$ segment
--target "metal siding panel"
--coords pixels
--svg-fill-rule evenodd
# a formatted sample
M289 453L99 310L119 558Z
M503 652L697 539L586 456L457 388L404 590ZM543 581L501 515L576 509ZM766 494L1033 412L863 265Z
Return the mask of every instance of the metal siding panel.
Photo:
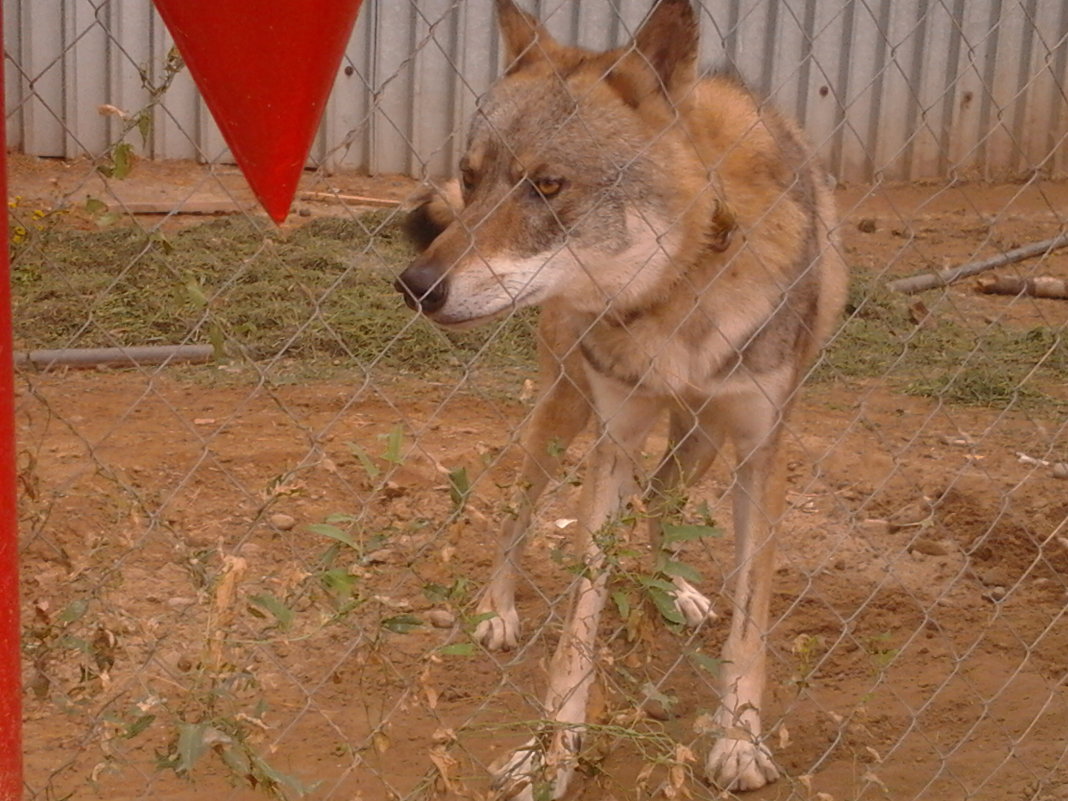
M701 23L701 40L700 63L705 67L733 66L737 16L737 0L703 0L699 5L699 12Z
M201 95L196 91L196 135L197 145L200 152L200 158L210 164L233 164L235 161L217 125Z
M842 180L857 181L871 181L874 177L875 152L880 138L879 121L887 62L888 44L886 33L889 17L889 0L878 3L853 4L852 27L843 29L842 36L849 39L848 45L843 40L843 50L848 46L851 56L848 63L848 77L842 81L842 129L833 149L835 168Z
M906 151L915 127L915 97L910 81L915 45L915 6L911 4L888 2L886 23L887 57L881 76L881 95L879 99L879 138L872 148L874 177L895 180L907 179Z
M451 77L457 73L457 67L454 58L458 11L455 3L450 0L420 0L414 22L415 45L413 54L414 62L412 123L413 171L421 175L443 175L449 171L454 160L455 132L452 117L456 87Z
M324 120L320 130L325 165L328 169L351 168L374 171L370 158L369 140L372 88L373 14L361 12L357 20L353 36L346 49L340 75L333 88L324 113Z
M765 0L742 0L738 10L738 19L733 31L735 46L733 65L743 78L761 95L769 95L771 87L769 56L766 39L774 37L774 20L773 11L778 7L775 2L770 3Z
M23 111L25 127L24 139L27 154L60 158L65 155L66 134L61 116L64 109L64 93L62 63L63 47L63 0L31 0L23 6L23 62L24 78L22 94L26 99Z
M595 50L609 50L621 43L617 35L620 19L615 3L604 3L594 3L576 4L575 35L576 41L580 46Z
M374 43L375 67L373 78L375 101L371 124L371 153L375 171L386 172L410 173L413 161L411 149L413 110L413 62L411 56L413 25L413 10L411 2L378 2L369 9L375 12L376 34Z
M1049 170L1056 149L1057 129L1061 101L1059 81L1055 72L1057 49L1056 33L1059 29L1064 3L1059 0L1039 0L1030 7L1030 17L1026 22L1032 33L1031 58L1026 70L1028 82L1027 87L1028 100L1025 112L1018 119L1023 160L1022 167L1026 170Z
M176 76L157 107L154 119L152 142L152 156L158 159L197 159L200 153L196 137L197 125L197 91L186 68ZM152 41L150 70L153 82L158 85L163 79L163 71L169 51L175 46L158 12L153 11L151 19Z
M962 178L975 177L982 174L983 109L986 92L984 73L989 48L997 46L991 39L993 33L990 22L990 6L966 1L961 6L959 21L961 44L956 71L957 83L949 136L947 175Z
M982 175L1001 178L1038 167L1062 174L1068 167L1068 29L1068 4L1061 0L923 0L911 4L886 0L702 0L702 64L731 63L753 85L800 119L834 172L844 180ZM499 72L500 50L491 0L367 0L313 148L311 163L433 175L453 172L476 101ZM123 133L122 121L96 113L107 102L133 114L150 102L138 68L146 65L156 83L171 42L147 0L9 0L6 9L8 145L46 157L103 151ZM521 0L562 41L601 49L625 43L648 11L649 0ZM187 74L178 75L156 112L149 155L153 157L231 159ZM142 151L138 133L126 132L126 140ZM94 7L100 8L107 30L98 25Z
M769 99L780 109L792 116L798 116L798 103L804 66L804 0L791 0L773 4L777 17L777 23L774 29L769 29L766 38L766 63L769 68Z
M541 21L546 30L559 42L570 45L576 43L575 4L569 0L544 0L533 5L533 12ZM532 5L519 3L530 11Z
M1019 86L1019 52L1022 36L1022 15L1016 2L1010 2L1004 5L995 33L998 55L989 60L986 82L989 93L989 101L984 144L984 165L986 177L993 178L1011 173L1016 165L1019 150L1013 132L1013 118L1017 109Z
M122 0L108 4L110 38L108 53L110 88L108 102L130 115L135 115L151 102L151 95L142 78L141 69L148 71L151 60L151 3L147 0L139 2ZM148 155L151 139L143 141L140 132L135 128L127 133L126 139L139 155ZM116 142L123 133L127 123L120 119L108 117L108 142Z
M1019 0L1011 6L1011 14L1019 19L1019 37L1012 51L1012 60L1016 66L1015 83L1015 92L1011 101L1009 121L1007 126L1011 132L1012 156L1008 165L1009 175L1018 175L1023 171L1029 170L1027 154L1027 139L1029 135L1025 128L1026 120L1032 95L1030 85L1033 74L1031 70L1035 36L1033 18L1036 7L1036 0Z
M455 174L458 161L465 146L468 122L475 113L478 100L500 73L503 68L501 51L493 8L493 0L467 0L462 5L458 26L454 56L457 72L447 77L453 84L454 111L451 119L456 145L445 174Z
M65 152L68 158L88 154L95 157L105 153L109 147L107 119L99 113L100 106L108 102L107 34L97 19L97 11L88 0L76 0L65 5L64 22L64 40L66 47L63 55L64 105L63 111L66 131Z
M1061 3L1061 16L1056 38L1056 52L1053 60L1057 89L1055 102L1058 109L1052 128L1054 155L1051 166L1054 175L1068 176L1068 3Z
M946 105L948 97L951 103L955 84L953 77L956 66L952 54L959 45L959 33L953 24L946 7L940 2L928 4L925 15L918 21L913 73L910 82L915 89L916 119L915 131L908 148L908 177L912 179L927 179L942 173L947 160L943 148L946 138L945 132L949 124Z
M6 59L4 76L6 135L6 148L13 150L23 150L24 125L22 110L22 80L20 75L22 42L21 17L21 9L22 3L15 0L9 0L2 4Z
M645 0L614 0L613 4L617 17L615 35L617 45L622 45L632 40L649 10L649 3ZM707 7L709 3L702 1L701 5Z
M800 107L804 113L802 120L809 138L823 159L825 166L840 180L856 180L857 176L844 174L841 162L841 143L844 125L844 105L849 86L848 71L852 55L850 39L844 32L852 27L853 5L831 6L825 3L814 3L807 33L811 42L808 57L810 65L800 92Z

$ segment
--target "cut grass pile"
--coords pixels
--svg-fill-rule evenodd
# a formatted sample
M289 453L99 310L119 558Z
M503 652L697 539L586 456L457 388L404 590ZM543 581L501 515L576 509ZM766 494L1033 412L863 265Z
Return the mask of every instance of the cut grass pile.
M12 263L15 298L15 334L21 348L107 347L160 344L210 343L230 353L258 359L339 360L359 367L425 371L469 366L481 360L525 366L532 357L533 331L529 313L471 332L444 332L409 311L391 284L413 255L393 214L382 212L351 219L317 218L292 231L281 231L258 219L238 217L220 219L162 236L129 226L90 232L56 227L38 232L15 248Z
M949 314L918 321L910 308L913 299L887 289L883 280L857 271L852 276L845 323L835 338L815 376L819 378L883 378L899 390L908 394L938 398L956 404L1004 408L1010 405L1044 402L1063 403L1063 387L1068 375L1068 349L1061 331L1045 326L1022 329L996 322L969 325ZM937 292L926 296L931 307L936 306Z
M407 310L391 284L412 256L394 212L378 212L355 218L318 218L290 231L280 231L260 219L241 217L219 219L162 236L132 226L85 232L56 226L36 230L13 248L15 333L21 348L105 347L123 345L210 343L230 355L313 366L328 363L348 368L432 374L439 369L533 370L535 312L529 310L492 325L466 332L444 332ZM940 398L955 403L1000 407L1050 399L1046 393L1068 379L1068 351L1059 332L1046 327L1023 330L995 324L968 326L950 314L933 325L919 325L910 318L909 298L887 291L881 279L855 272L845 322L816 373L816 380L882 379L903 392Z

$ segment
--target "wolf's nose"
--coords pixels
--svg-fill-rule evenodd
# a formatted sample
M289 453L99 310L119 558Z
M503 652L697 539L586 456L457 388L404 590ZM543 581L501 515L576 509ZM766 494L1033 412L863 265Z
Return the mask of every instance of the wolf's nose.
M429 263L416 263L406 269L394 284L395 289L402 293L405 303L412 309L429 315L444 306L448 292L447 282L438 267Z

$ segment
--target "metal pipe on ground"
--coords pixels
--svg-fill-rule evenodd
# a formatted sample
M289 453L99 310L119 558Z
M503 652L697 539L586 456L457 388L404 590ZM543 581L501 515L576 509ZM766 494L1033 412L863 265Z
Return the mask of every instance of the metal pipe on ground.
M15 353L15 365L20 366L32 366L45 370L61 367L84 368L107 367L131 367L185 363L206 363L213 359L215 351L211 345L176 345L172 346L143 346L104 348L82 348L24 351Z

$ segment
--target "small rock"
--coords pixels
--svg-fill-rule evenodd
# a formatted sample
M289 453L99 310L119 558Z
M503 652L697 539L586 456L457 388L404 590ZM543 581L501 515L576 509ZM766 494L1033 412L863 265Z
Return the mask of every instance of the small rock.
M872 218L863 218L858 222L857 229L863 233L874 233L877 229L876 219Z
M451 611L444 609L431 609L426 614L427 619L433 627L441 629L450 629L456 624L456 617Z
M680 700L671 696L665 696L661 698L648 698L642 705L642 709L649 718L662 722L676 719L685 715L688 711Z
M870 518L861 521L859 527L862 534L874 537L881 537L890 533L892 529L889 520L878 518Z
M949 551L945 546L938 542L928 538L921 537L914 540L909 547L909 551L913 551L930 556L943 556L947 555Z
M367 554L362 561L365 564L371 565L376 564L384 564L390 561L393 557L395 553L394 549L390 548L381 548Z
M931 520L933 516L934 506L929 500L923 499L906 505L891 515L888 520L889 530L893 532L909 527L922 525Z
M382 490L383 497L390 500L401 497L406 493L406 488L393 481L387 481Z
M296 521L292 516L282 513L274 513L269 518L269 522L271 526L282 531L288 531L294 528Z
M1052 476L1058 479L1068 479L1068 463L1059 462L1054 464L1052 468Z
M997 585L990 588L983 593L981 597L994 602L1002 601L1008 592L1004 586Z

